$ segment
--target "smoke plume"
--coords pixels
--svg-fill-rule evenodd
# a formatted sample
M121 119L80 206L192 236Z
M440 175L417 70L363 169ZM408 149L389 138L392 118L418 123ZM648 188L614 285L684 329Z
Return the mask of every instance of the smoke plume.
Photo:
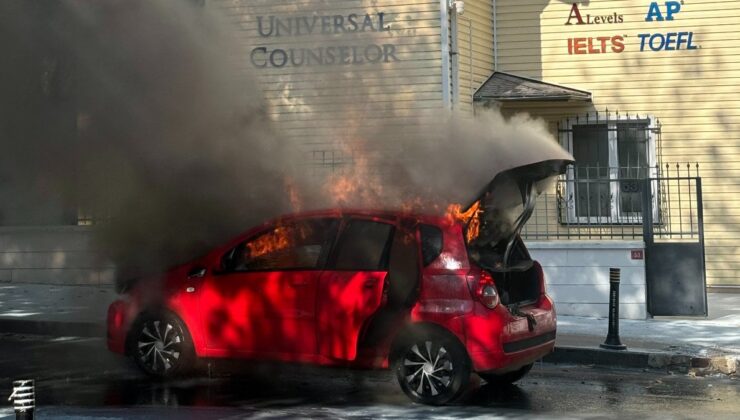
M36 224L94 214L97 228L97 244L103 254L117 265L121 278L156 271L197 256L251 226L284 212L334 206L400 208L438 212L451 202L468 202L499 171L542 158L568 158L548 133L543 123L520 117L507 121L494 112L475 117L418 115L406 119L403 132L380 129L345 138L328 139L337 149L345 150L355 163L350 170L318 177L308 174L304 154L270 122L262 95L242 61L245 54L234 40L231 26L193 2L156 0L60 1L42 8L39 2L7 0L0 4L0 41L7 49L10 66L3 66L0 136L4 153L0 158L0 191L21 207L49 209L28 215L8 204L0 208L0 223ZM385 153L368 152L383 142ZM359 117L348 112L346 119Z

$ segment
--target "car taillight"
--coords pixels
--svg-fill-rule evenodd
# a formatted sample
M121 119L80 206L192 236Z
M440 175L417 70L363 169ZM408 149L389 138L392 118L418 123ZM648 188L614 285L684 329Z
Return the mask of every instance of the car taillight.
M124 319L124 309L125 307L122 301L118 300L113 303L109 306L108 315L109 325L115 328L119 328L123 325Z
M483 271L480 276L477 289L476 290L476 298L487 307L491 309L495 308L499 304L500 300L493 278L487 272Z

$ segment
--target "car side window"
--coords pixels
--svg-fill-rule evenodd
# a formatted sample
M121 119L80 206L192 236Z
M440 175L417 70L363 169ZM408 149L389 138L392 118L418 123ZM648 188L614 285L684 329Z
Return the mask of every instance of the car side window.
M432 225L422 224L419 227L421 239L421 248L423 260L423 265L427 266L437 259L441 253L443 248L443 232L437 227Z
M393 225L386 223L360 219L351 219L343 231L337 247L335 263L335 270L352 270L363 271L386 270L388 265L389 242L393 231Z
M241 243L230 251L223 257L222 266L225 272L268 271L306 269L320 269L329 246L334 237L338 221L334 219L311 219L301 221L279 224L258 236Z

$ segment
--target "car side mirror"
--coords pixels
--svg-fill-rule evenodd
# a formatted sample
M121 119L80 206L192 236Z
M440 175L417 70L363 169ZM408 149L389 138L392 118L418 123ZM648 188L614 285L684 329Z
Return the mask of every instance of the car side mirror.
M207 271L207 269L201 266L195 266L188 272L187 277L189 279L202 278L206 275Z
M234 263L234 257L236 252L236 248L232 249L224 255L222 257L217 267L213 269L214 274L221 274L226 273L232 271Z

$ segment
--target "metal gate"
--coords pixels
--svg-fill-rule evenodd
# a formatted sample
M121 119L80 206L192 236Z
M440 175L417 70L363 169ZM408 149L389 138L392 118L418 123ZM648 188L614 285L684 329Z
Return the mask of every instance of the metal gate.
M643 233L645 245L645 259L648 305L648 312L653 316L707 316L704 234L701 179L698 175L698 166L694 172L691 166L682 167L678 166L667 167L656 177L643 180Z

